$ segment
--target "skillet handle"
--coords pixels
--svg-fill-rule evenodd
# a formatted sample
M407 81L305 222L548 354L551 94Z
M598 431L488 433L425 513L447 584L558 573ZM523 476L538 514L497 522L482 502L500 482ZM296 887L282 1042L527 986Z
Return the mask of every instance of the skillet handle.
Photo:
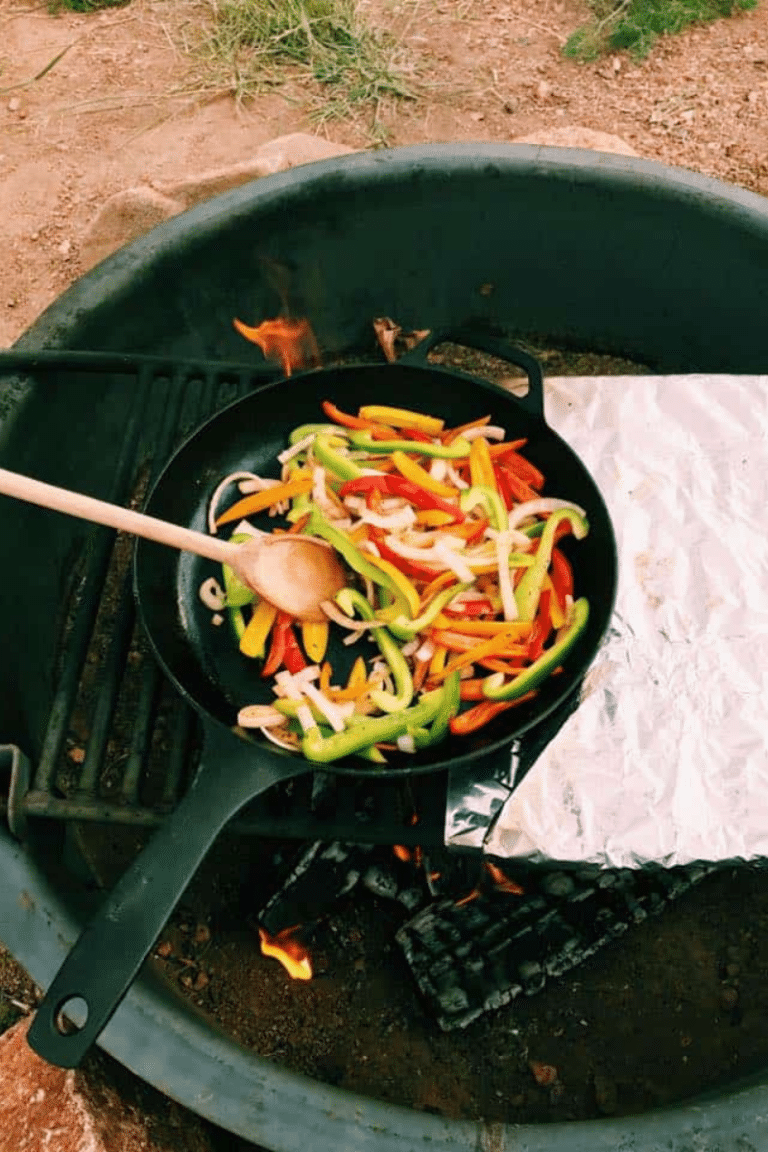
M439 344L449 342L489 354L522 368L528 376L528 392L522 396L515 396L514 400L533 416L539 419L544 420L544 395L542 371L537 359L511 344L506 338L481 329L460 327L433 330L410 350L398 357L397 363L428 365L428 353ZM431 365L439 370L439 366Z
M227 773L221 772L217 748L223 747L225 734L207 728L205 746L198 771L187 794L131 865L82 932L51 983L28 1032L28 1043L44 1060L64 1068L77 1067L105 1027L127 991L199 865L220 831L244 804L277 783L309 770L305 759L264 755L250 747L235 748L238 761L234 762L230 736L226 748ZM83 1007L88 1008L81 1028L63 1033L58 1024L70 1003L69 1020L82 1021Z

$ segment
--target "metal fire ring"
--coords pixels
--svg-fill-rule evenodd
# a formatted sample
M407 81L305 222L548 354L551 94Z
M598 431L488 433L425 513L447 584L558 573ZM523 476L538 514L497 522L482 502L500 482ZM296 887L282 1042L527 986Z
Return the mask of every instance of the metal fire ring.
M177 282L180 250L192 255L195 274L215 276L225 260L243 253L238 291L253 273L242 242L244 227L261 234L272 248L305 257L307 240L315 244L315 268L340 246L357 252L356 222L378 211L399 222L400 193L424 211L413 258L440 260L439 293L421 286L411 304L432 313L424 322L451 324L471 310L487 323L514 314L525 331L540 332L571 346L645 358L660 371L768 372L768 202L759 196L698 174L643 160L575 150L461 142L356 154L264 178L182 214L103 262L56 301L19 342L24 349L86 346L173 354L190 330L184 308L199 284L195 281L168 295L167 284ZM135 984L101 1038L105 1051L167 1095L225 1129L277 1152L417 1152L644 1152L750 1152L768 1146L768 1072L691 1103L634 1117L541 1125L505 1125L459 1122L372 1101L282 1070L247 1052L191 1012L156 976L145 972ZM84 921L45 870L42 853L22 847L0 829L0 932L6 946L42 988L49 984ZM484 254L495 250L496 238L485 235L485 249L467 241L461 251L463 277L446 275L445 246L435 255L434 236L443 224L469 221L469 210L481 221L503 219L515 235L504 239L527 273L487 296L483 279L467 281ZM344 260L346 297L324 321L333 348L360 337L360 307L401 299L394 277L398 270L381 232L368 258L383 257L356 277ZM147 325L140 305L148 287L163 284L168 306ZM218 335L195 331L193 354L221 355ZM487 205L471 198L478 187L487 193ZM103 323L110 307L119 323ZM455 212L443 219L445 203Z

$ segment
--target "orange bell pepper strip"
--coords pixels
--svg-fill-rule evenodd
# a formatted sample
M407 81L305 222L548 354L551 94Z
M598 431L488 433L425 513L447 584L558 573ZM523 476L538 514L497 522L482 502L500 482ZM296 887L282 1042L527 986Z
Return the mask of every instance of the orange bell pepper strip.
M533 626L531 622L490 620L482 620L475 618L468 618L450 617L442 612L436 619L434 627L438 629L447 629L455 633L464 633L480 637L496 635L500 633L506 633L511 639L524 640L530 636Z
M461 649L450 649L460 653L448 660L443 669L440 673L430 673L437 679L443 679L454 670L474 663L484 657L495 655L501 652L511 652L509 637L502 633L481 643L473 642L469 648ZM447 634L433 631L431 638L448 650L450 644L442 644L440 637ZM520 655L525 655L525 648L520 646ZM473 638L461 637L462 641Z
M450 732L455 735L466 735L482 728L498 715L516 704L520 703L520 700L495 702L486 700L461 713L449 721Z
M463 425L452 428L444 433L442 437L444 443L449 444L459 437L465 432L471 429L484 426L490 423L490 414L483 417L469 422Z
M489 453L494 460L504 457L512 452L516 452L527 444L527 439L523 438L512 441L497 442L489 445Z
M374 437L390 439L396 438L394 429L364 418L345 413L330 401L322 401L322 407L324 412L329 419L342 426L354 429L368 429Z
M416 512L416 523L425 527L442 527L454 523L455 517L448 513L437 509L424 509Z
M438 592L452 584L458 582L456 576L452 571L448 570L441 573L431 580L423 589L421 595L420 608L423 609L427 604Z
M217 527L255 514L275 504L301 494L310 492L312 488L312 476L307 477L300 477L249 495L238 501L216 520Z
M458 494L458 490L454 487L445 484L433 478L427 470L417 463L407 454L399 450L394 450L391 457L397 469L404 477L424 489L447 499L455 498Z

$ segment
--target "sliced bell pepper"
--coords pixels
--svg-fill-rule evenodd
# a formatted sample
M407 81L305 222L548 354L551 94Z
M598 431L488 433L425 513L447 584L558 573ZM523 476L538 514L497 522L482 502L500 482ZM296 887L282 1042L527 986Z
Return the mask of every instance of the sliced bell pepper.
M422 413L395 407L375 405L360 406L359 413L360 417L384 424L388 424L396 428L403 428L419 430L431 436L438 436L444 429L444 420L429 416Z
M402 614L389 622L387 626L392 633L398 638L405 641L412 639L420 632L432 625L435 620L440 613L458 593L471 586L467 584L454 584L454 585L438 593L422 612L410 620Z
M316 437L313 447L314 455L318 463L338 478L345 481L362 476L362 470L354 461L340 452L332 445L328 436L321 434Z
M252 589L240 579L230 565L223 563L222 568L224 589L226 597L226 608L241 608L256 601L256 595ZM241 533L234 533L229 541L236 544L242 544L252 538L249 534Z
M505 633L514 640L524 640L530 636L533 626L532 622L491 620L463 619L444 615L438 617L435 622L436 628L447 629L455 633L465 633L477 636L490 636Z
M449 726L459 711L461 699L460 694L460 676L458 670L447 677L444 684L444 696L439 709L429 731L429 745L436 744L445 738L449 730Z
M449 514L457 521L464 521L464 515L459 506L434 492L428 491L403 475L395 474L364 475L360 473L357 477L348 479L339 490L339 495L342 499L346 496L355 493L370 493L375 491L386 495L402 497L418 508L425 509L435 509Z
M319 727L312 728L304 736L302 743L303 755L312 762L327 763L358 752L369 746L396 740L398 736L431 724L437 715L444 698L445 689L441 687L423 695L417 704L398 712L378 717L365 717L342 732L324 737Z
M473 486L485 488L496 491L495 475L487 441L481 436L472 440L469 458L470 481Z
M249 657L260 659L264 657L267 637L275 622L277 615L277 609L267 601L262 600L255 609L240 640L239 646L241 653Z
M541 592L537 613L533 623L533 628L528 643L528 660L533 663L542 653L544 645L552 629L552 625L550 609L551 594L547 589Z
M518 700L491 701L486 699L469 709L461 713L450 721L450 732L455 735L466 735L476 731L483 727L499 714L516 704Z
M455 520L455 515L452 513L444 512L437 509L422 509L416 515L416 523L424 527L442 527L452 524Z
M508 516L502 499L497 490L486 486L473 486L462 491L460 497L460 506L463 512L469 512L479 504L485 509L492 527L497 531L503 531L508 528Z
M298 672L307 667L307 662L302 652L293 629L292 623L290 622L286 625L283 662L289 672L294 673Z
M321 434L332 437L334 441L340 444L344 443L348 435L348 430L336 424L309 423L295 427L289 436L289 443L292 447L308 436Z
M460 459L468 457L471 446L470 442L461 437L449 444L407 440L377 441L366 430L354 431L350 432L350 441L355 447L367 450L374 453L383 453L390 454L395 451L411 452L420 455L450 459Z
M286 649L287 630L290 625L291 616L278 610L272 630L270 650L261 671L262 678L267 678L274 675L283 665Z
M512 472L521 480L527 483L532 489L539 490L544 486L545 478L543 473L527 459L514 450L504 454L502 465L504 469Z
M570 622L558 640L537 659L532 665L510 681L505 681L504 674L496 673L485 679L484 695L491 700L513 700L538 687L562 662L586 628L589 616L589 604L586 598L582 597L574 603Z
M562 508L550 514L545 524L533 563L523 575L515 591L515 597L519 618L523 620L533 620L542 590L545 575L549 567L557 528L562 524L568 523L577 539L583 539L588 533L588 521L573 508Z
M327 622L305 622L301 624L302 641L306 654L312 663L319 663L323 660L327 647L329 636L329 626Z
M312 487L312 477L300 476L283 484L276 485L251 494L238 501L216 520L217 527L233 521L239 520L264 510L281 501L290 499L301 493L308 493Z
M390 577L399 595L400 602L404 601L410 616L412 617L418 614L420 606L420 599L419 594L414 586L405 574L397 566L387 559L369 554L366 558L372 564Z
M394 694L381 689L371 689L370 700L384 712L398 712L408 708L414 693L412 677L408 663L396 642L384 626L370 629L373 637L389 667L395 686ZM365 597L355 589L345 588L336 597L336 602L343 611L352 617L356 612L365 620L375 620L374 611Z
M447 485L436 479L424 468L415 461L407 454L401 451L394 451L392 455L392 461L399 472L408 480L422 488L448 500L455 498L458 494L458 490L454 487Z
M513 503L523 503L538 497L538 492L522 479L502 464L496 464L499 481L499 486L507 495L511 507Z
M346 534L332 525L317 508L313 507L307 526L307 534L319 536L327 541L342 557L349 567L362 576L366 577L374 583L386 587L394 596L398 592L390 576L381 569L368 562L367 557L354 545Z
M454 427L444 432L442 437L445 443L449 443L462 435L467 431L474 428L484 426L490 423L491 415L487 415L459 426Z
M342 411L329 401L323 401L322 408L326 415L337 424L353 429L367 429L374 435L379 434L391 438L396 435L393 428L375 422L371 420L349 414Z

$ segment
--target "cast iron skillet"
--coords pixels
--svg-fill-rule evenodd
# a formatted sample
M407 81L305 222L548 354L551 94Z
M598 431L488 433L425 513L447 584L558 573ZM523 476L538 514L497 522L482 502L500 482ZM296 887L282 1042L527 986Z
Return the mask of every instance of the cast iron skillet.
M252 663L241 656L227 626L215 628L197 593L201 582L215 571L213 563L141 540L136 549L135 588L143 624L161 665L176 687L202 715L205 735L201 764L186 796L122 877L73 947L47 992L28 1034L31 1046L46 1060L64 1067L76 1067L109 1020L217 834L244 804L276 783L316 767L257 736L249 738L232 732L240 705L271 700L273 694ZM527 437L526 455L548 477L545 493L570 499L587 509L591 532L582 542L562 542L573 558L576 596L587 595L591 609L587 630L558 676L549 679L534 700L502 714L493 725L466 739L450 738L441 745L382 768L351 758L323 767L327 770L359 777L441 771L507 750L513 739L544 718L573 691L594 656L610 617L615 594L617 561L614 535L603 500L583 464L544 421L542 377L536 362L488 336L483 348L524 366L529 376L529 393L519 400L491 383L427 363L427 342L405 363L343 367L309 372L266 385L217 414L194 434L171 459L152 492L146 509L156 516L204 530L209 497L221 476L240 469L276 475L276 459L294 426L324 420L321 403L325 398L350 411L367 402L406 406L443 417L450 426L487 414L512 437ZM336 641L327 656L341 677L361 647L348 648ZM464 342L478 346L476 333Z

